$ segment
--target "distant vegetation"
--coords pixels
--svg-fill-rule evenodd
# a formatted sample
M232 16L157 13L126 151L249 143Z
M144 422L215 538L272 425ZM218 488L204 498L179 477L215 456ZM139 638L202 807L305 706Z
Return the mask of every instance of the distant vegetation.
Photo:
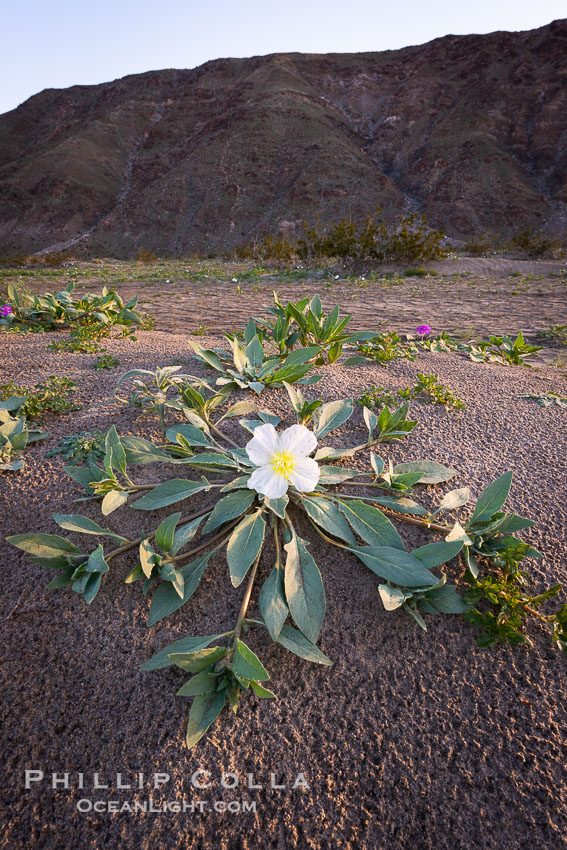
M228 254L206 252L176 257L171 254L161 256L143 246L133 251L133 258L139 265L156 265L168 260L192 261L222 259L249 260L282 268L288 268L301 263L308 267L337 264L353 270L362 266L437 260L442 260L455 253L463 256L484 257L504 255L516 258L543 259L562 259L567 257L567 231L562 234L551 234L528 227L517 228L508 238L496 233L483 232L472 235L465 241L455 239L429 226L425 217L414 213L400 216L395 221L387 222L382 216L381 208L377 207L360 224L345 216L336 223L302 223L300 236L296 238L269 234L241 245ZM27 269L53 269L72 266L76 259L69 250L28 255L22 254L0 256L0 266ZM424 268L410 270L418 276L432 273ZM94 259L98 263L105 263L100 259Z
M469 238L462 246L462 251L465 255L474 256L488 256L496 254L510 254L514 256L538 259L561 259L567 256L567 232L562 236L546 234L542 231L534 231L531 227L518 228L508 239L496 234L479 233Z
M434 230L428 226L424 216L413 214L401 216L393 223L387 223L382 217L381 208L377 207L360 225L347 216L335 223L310 225L304 222L301 236L292 242L284 237L267 236L260 242L248 243L236 249L236 257L244 259L252 258L258 260L289 264L298 260L310 265L334 258L346 265L354 265L371 262L375 263L443 259L449 254L445 244L447 237L443 232Z

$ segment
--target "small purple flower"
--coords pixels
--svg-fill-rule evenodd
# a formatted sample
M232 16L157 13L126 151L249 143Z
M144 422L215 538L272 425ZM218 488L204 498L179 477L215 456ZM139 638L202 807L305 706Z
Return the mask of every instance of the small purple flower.
M416 329L417 334L421 335L422 337L431 333L432 329L430 326L426 325L421 325Z
M6 316L12 313L13 312L11 306L7 304L3 304L0 308L0 313L2 316Z

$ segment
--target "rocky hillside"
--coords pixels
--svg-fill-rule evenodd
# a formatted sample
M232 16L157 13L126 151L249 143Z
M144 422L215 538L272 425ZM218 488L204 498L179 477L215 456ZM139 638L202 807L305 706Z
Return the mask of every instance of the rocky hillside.
M388 216L407 210L424 211L429 222L458 237L485 230L505 232L520 225L563 224L567 219L567 19L530 32L444 37L421 46L376 53L311 55L298 53L213 61L193 70L169 70L130 76L107 84L43 91L0 118L0 254L69 246L96 254L132 256L139 247L175 255L226 248L268 232L294 233L303 219L331 220L350 212L356 218L380 203Z

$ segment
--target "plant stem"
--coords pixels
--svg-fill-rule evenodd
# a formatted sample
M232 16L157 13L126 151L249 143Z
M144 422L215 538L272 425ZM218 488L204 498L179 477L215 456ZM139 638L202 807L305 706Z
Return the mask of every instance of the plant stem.
M397 512L381 506L379 509L388 516L389 516L405 523L424 528L445 535L449 533L452 529L449 527L417 519Z
M237 517L220 532L212 538L193 549L188 552L178 555L172 558L171 561L174 562L184 559L208 548L219 540L220 540L228 536L227 532L240 522L242 517Z
M110 552L105 558L107 562L118 555L140 544L145 539L151 540L155 535L155 530L149 535L140 537ZM213 508L207 507L188 516L181 519L177 526L181 526L209 512Z
M240 448L240 446L230 438L222 431L215 425L212 422L208 421L208 425L212 432L235 448Z
M232 647L235 648L239 639L243 623L250 599L252 590L256 575L257 570L262 554L262 548L256 558L253 564L244 596L242 602L234 632Z

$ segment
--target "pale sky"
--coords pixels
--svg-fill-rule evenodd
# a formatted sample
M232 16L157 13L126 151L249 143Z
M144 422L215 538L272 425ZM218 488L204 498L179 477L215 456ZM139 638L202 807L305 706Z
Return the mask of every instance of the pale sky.
M63 88L76 84L94 84L109 81L126 75L165 68L192 68L212 59L224 57L245 57L280 52L301 52L314 53L380 51L423 43L443 35L529 30L567 16L567 0L409 0L245 0L88 0L17 0L4 3L2 14L3 43L0 53L0 113L6 112L44 88Z

